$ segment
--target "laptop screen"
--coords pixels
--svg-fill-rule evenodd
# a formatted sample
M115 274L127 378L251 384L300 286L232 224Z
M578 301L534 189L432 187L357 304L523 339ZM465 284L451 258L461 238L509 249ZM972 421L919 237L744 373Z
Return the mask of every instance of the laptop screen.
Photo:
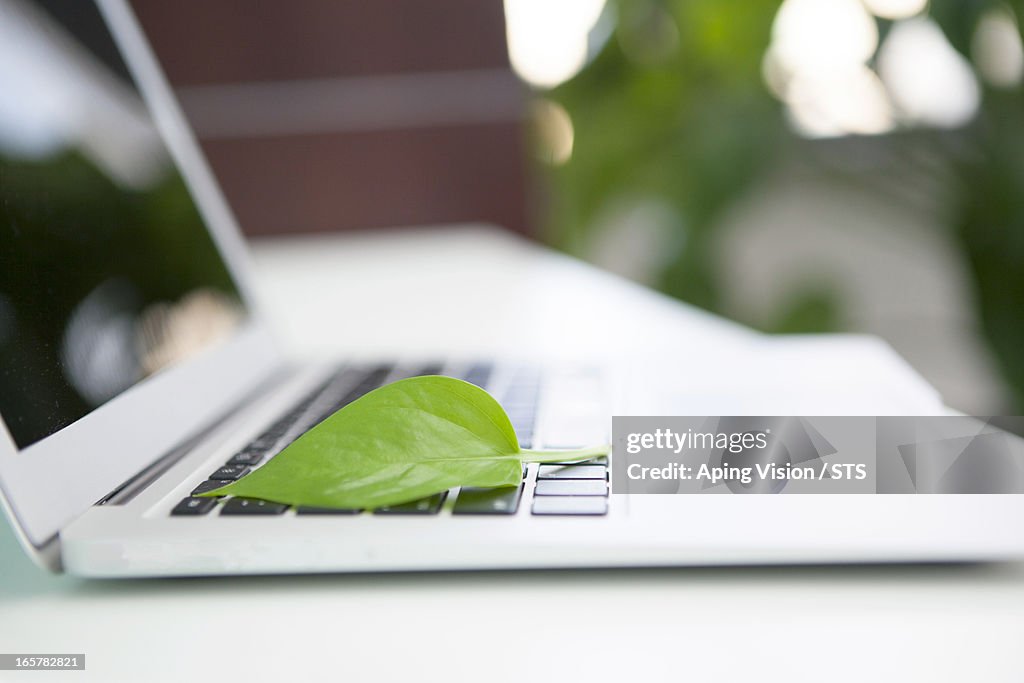
M71 424L139 382L228 338L247 316L240 294L145 106L94 3L79 0L0 0L0 415L20 450Z

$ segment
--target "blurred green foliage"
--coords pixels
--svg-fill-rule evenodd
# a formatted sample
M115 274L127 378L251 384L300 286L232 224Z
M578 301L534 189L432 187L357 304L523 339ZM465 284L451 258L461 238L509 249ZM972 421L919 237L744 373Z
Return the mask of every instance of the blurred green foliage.
M572 253L586 254L599 213L618 197L657 197L678 214L680 235L656 282L665 293L712 311L723 313L724 277L715 233L723 215L752 185L776 168L780 155L793 147L782 104L771 95L764 82L762 64L780 2L770 0L609 0L615 20L613 33L594 60L574 78L545 94L568 110L575 130L574 153L565 165L549 167L551 192L547 217L551 242ZM1024 93L1021 88L995 89L983 85L981 112L969 126L952 132L899 129L882 137L898 151L901 135L935 136L934 147L954 171L944 199L950 239L957 240L974 280L977 309L986 336L1016 394L1016 410L1024 409L1024 190ZM791 299L763 329L790 332L827 331L841 327L841 305L826 284L814 283ZM976 24L985 11L1004 4L993 0L932 0L927 10L944 31L952 45L968 59ZM1024 16L1024 0L1009 3L1018 18ZM891 23L879 19L880 34L884 36Z
M1024 89L1018 87L1010 89L986 88L979 116L963 134L970 144L968 152L955 158L958 175L958 204L952 226L965 254L974 278L976 303L985 334L1015 395L1017 415L1024 409ZM1015 0L1011 4L1018 19L1024 15L1024 0ZM998 3L976 1L969 3L976 11L968 18L976 22L977 8ZM953 0L946 0L936 6L957 5Z
M770 26L778 3L769 1L678 0L666 3L649 0L634 0L615 4L618 20L613 37L583 73L550 94L571 113L575 132L574 155L566 165L552 170L554 187L551 212L554 243L574 253L585 249L589 230L607 198L621 195L658 196L675 209L682 221L686 239L674 262L662 275L661 287L668 293L711 310L717 310L720 293L714 278L711 232L718 217L768 164L783 128L779 105L763 87L760 64L770 38Z

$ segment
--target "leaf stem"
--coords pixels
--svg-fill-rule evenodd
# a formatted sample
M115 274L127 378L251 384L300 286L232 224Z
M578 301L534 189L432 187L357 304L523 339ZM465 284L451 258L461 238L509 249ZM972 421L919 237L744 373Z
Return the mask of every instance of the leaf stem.
M611 449L609 443L580 449L556 450L537 450L525 449L521 450L520 455L523 462L547 463L558 462L566 462L591 459L596 457L608 455Z

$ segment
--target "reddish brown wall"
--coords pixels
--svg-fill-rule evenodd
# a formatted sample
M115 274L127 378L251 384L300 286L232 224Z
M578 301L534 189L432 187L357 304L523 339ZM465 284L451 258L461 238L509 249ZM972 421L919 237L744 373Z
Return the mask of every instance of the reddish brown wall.
M528 231L520 107L524 94L509 72L501 0L294 0L290 2L255 2L251 0L132 0L141 22L183 104L244 231L250 234L323 231L464 221L489 221L523 232ZM330 115L309 129L281 117L270 129L249 125L259 116L275 111L272 106L259 111L234 95L233 85L255 83L285 85L322 78L325 90L351 82L372 83L377 76L464 73L499 77L496 88L508 88L497 115L493 109L477 117L464 100L451 120L411 120L407 117L382 125L370 118L365 126L350 121L332 130ZM210 126L210 96L216 104L213 119L237 121L241 134ZM404 99L414 113L432 95L414 87Z

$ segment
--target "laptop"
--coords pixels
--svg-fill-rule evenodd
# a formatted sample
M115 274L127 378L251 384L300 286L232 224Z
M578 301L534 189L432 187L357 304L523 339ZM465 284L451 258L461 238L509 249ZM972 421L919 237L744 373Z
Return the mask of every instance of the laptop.
M446 374L488 389L507 409L523 447L570 448L607 440L612 413L667 414L680 404L656 401L654 386L632 386L633 403L621 392L621 368L539 366L474 358L372 363L295 364L281 355L252 298L244 241L125 0L60 1L0 0L0 471L4 510L28 553L43 567L89 577L105 577L805 562L853 562L997 559L1021 554L1021 496L711 496L610 494L608 460L528 467L518 488L457 490L377 510L311 509L230 497L196 496L262 466L320 420L382 384L414 375Z

